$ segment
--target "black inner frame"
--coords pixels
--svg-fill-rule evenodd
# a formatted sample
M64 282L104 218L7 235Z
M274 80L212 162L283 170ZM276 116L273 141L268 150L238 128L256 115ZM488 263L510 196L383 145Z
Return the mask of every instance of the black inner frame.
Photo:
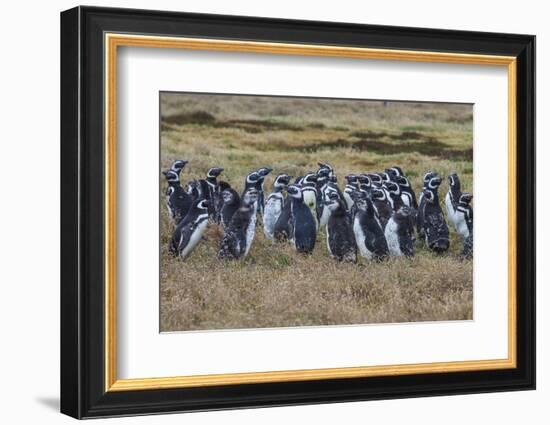
M61 358L61 412L78 418L284 405L288 405L533 389L535 385L535 51L535 36L319 22L122 9L79 7L61 13ZM104 171L104 36L108 32L291 43L516 56L517 63L517 369L378 377L157 390L104 392Z

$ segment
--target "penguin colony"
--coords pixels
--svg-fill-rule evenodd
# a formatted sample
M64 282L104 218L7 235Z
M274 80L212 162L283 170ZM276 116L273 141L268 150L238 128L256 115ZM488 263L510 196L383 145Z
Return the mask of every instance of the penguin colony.
M337 261L356 263L358 255L372 261L381 261L391 256L414 257L417 236L428 249L438 254L446 252L450 245L448 222L463 241L462 255L465 259L473 256L473 221L472 194L462 192L459 176L455 173L448 176L448 190L444 198L445 215L441 207L439 190L444 178L429 170L423 177L423 185L418 197L402 169L396 165L382 172L351 174L344 177L345 186L340 189L335 171L330 164L319 162L319 170L294 178L285 173L277 174L271 192L266 196L264 186L265 177L274 170L266 166L250 172L245 178L242 191L232 187L228 182L217 180L225 169L218 167L209 168L204 179L190 181L184 189L181 184L181 175L188 161L177 160L163 173L167 183L166 204L175 226L169 248L173 256L185 258L190 255L199 242L209 224L220 225L224 234L219 242L218 257L225 260L236 260L245 258L250 253L257 227L263 227L264 236L275 243L290 243L298 253L311 254L315 248L318 232L324 228L328 253Z

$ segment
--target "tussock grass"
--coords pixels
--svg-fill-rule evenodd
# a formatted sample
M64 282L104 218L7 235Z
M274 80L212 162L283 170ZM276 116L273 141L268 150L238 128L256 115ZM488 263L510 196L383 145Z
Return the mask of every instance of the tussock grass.
M324 233L320 231L314 253L310 256L298 255L289 244L274 244L265 239L261 227L257 229L251 252L247 258L238 262L220 262L217 258L218 244L223 232L216 225L210 224L201 243L185 261L173 258L168 253L168 243L173 227L161 195L161 330L166 331L401 322L472 319L472 262L459 259L462 243L451 228L451 250L440 257L427 251L418 240L414 259L394 258L378 264L360 259L358 264L339 264L328 257ZM336 169L340 181L350 172L377 171L397 164L403 168L417 191L426 170L434 170L445 176L454 171L460 173L465 191L472 190L472 108L468 105L380 102L237 96L221 96L163 93L161 97L161 168L166 169L177 157L191 161L182 174L182 182L201 177L210 166L223 166L225 170L221 177L238 190L242 189L244 176L251 170L268 164L276 170L265 180L268 193L276 173L285 172L295 176L317 168L317 161L330 162ZM447 188L446 181L440 191L442 200Z

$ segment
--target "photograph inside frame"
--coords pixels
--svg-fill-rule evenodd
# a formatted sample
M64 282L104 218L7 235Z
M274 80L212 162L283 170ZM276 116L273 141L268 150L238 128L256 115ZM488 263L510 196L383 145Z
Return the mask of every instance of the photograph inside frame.
M160 92L160 332L462 320L473 319L473 104L170 92Z

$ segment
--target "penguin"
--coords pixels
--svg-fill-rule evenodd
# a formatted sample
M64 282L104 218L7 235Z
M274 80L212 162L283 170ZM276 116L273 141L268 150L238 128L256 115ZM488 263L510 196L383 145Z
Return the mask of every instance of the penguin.
M339 261L357 263L357 248L353 231L348 218L345 201L339 198L339 196L334 192L329 195L329 199L325 202L331 213L326 229L327 245L328 250L331 257Z
M382 178L379 174L375 173L368 173L367 175L370 179L372 183L373 187L377 187L379 188L381 187L383 183L383 179Z
M209 200L213 199L216 192L217 186L217 178L225 169L218 167L212 167L207 172L206 179L199 180L199 185L200 183L203 198ZM211 208L213 208L213 203L211 203Z
M208 205L209 201L204 199L194 201L187 215L180 222L173 233L169 249L174 256L178 256L185 259L194 249L202 237L208 223Z
M165 193L167 207L172 218L177 225L186 215L191 207L193 200L191 196L181 187L180 182L179 175L176 171L168 170L163 173L168 183L168 186Z
M452 174L448 176L449 188L447 193L445 197L445 205L448 219L455 229L457 229L458 220L459 216L457 213L457 208L459 200L462 194L461 189L461 185L459 177L456 173L452 173Z
M279 242L291 239L293 234L292 224L291 207L291 203L288 195L284 202L283 207L279 216L274 226L273 232L274 236L274 240Z
M399 210L393 213L385 228L384 232L390 255L395 256L401 256L414 257L414 231L412 213L411 207L402 206Z
M412 187L408 178L402 175L394 176L394 182L400 186L401 193L401 197L404 204L415 209L418 209L418 205L415 192Z
M216 188L213 199L214 209L214 221L219 225L221 221L221 211L223 207L224 203L223 195L222 195L225 190L231 189L231 185L227 182L223 181L219 181Z
M232 188L227 188L222 191L221 196L223 204L220 210L220 221L223 227L227 228L230 223L234 213L239 208L241 203L241 199L238 193Z
M322 204L329 199L330 193L336 193L340 199L344 199L342 194L337 185L333 182L329 182L323 186L321 194L321 198ZM326 227L327 224L330 217L331 213L330 209L324 205L319 219L319 227Z
M385 182L383 186L387 194L389 203L393 211L399 210L404 204L401 191L401 187L395 182L389 181L391 182Z
M354 201L357 211L354 217L353 224L353 231L357 246L361 255L369 260L379 261L388 257L389 251L382 224L376 213L373 203L369 195L363 192L356 192Z
M190 195L193 202L194 201L200 199L204 199L204 198L199 181L195 180L191 180L187 185L187 188L186 193Z
M385 228L393 213L391 207L387 198L387 193L383 189L379 188L373 188L371 195L374 209L383 229Z
M358 176L354 175L355 174L351 174L344 177L347 183L344 190L343 194L346 205L347 210L350 211L353 205L352 193L358 189Z
M265 207L263 217L263 223L264 233L267 239L272 240L274 239L275 227L277 221L282 212L285 202L283 191L290 182L291 176L283 173L277 176L273 184L273 192L268 196Z
M371 179L368 174L364 173L363 173L358 176L358 187L359 191L366 193L371 193L373 186L372 180Z
M424 197L424 191L428 189L433 188L439 187L441 183L441 178L435 172L429 171L424 175L423 182L423 188L419 195L418 206L418 211L416 219L417 225L417 230L419 237L424 238L423 227L423 216L421 212L423 210L425 202Z
M221 259L232 259L234 260L243 258L248 255L254 236L257 217L255 208L258 198L258 191L254 188L248 188L243 194L239 208L235 211L228 226L226 227L219 247L218 256Z
M317 231L314 218L309 207L305 204L301 188L297 185L291 185L287 187L287 192L290 198L291 211L292 233L291 237L295 248L298 252L306 254L311 254L314 250L316 239L316 235Z
M256 189L258 190L258 195L257 212L262 216L264 212L265 201L264 196L264 181L266 176L273 171L273 168L263 167L256 170L260 177L256 185Z
M318 196L317 197L317 205L316 209L317 213L317 219L319 223L319 228L323 226L322 221L323 214L325 209L323 191L325 187L330 181L329 177L330 175L330 170L327 168L319 168L316 174L317 178L316 187ZM326 222L323 224L326 225Z
M317 174L309 172L301 180L300 184L303 196L304 202L310 209L313 217L315 221L316 229L317 231L319 228L319 224L317 212L318 194L316 187L317 178Z
M257 192L259 187L261 186L261 179L262 179L259 173L256 170L251 172L245 177L244 188L243 193L242 191L241 199L243 198L245 193L250 189L255 189ZM257 199L254 205L254 211L258 212L258 202Z
M459 199L457 210L457 222L456 229L459 234L463 236L464 240L464 246L462 254L463 258L472 258L473 254L473 210L471 203L473 196L468 193L462 193Z
M170 170L176 172L179 178L181 172L184 168L188 162L189 161L183 160L175 160L172 164Z
M326 163L318 162L318 166L320 167L318 171L318 174L321 170L325 169L328 170L328 177L329 181L336 182L336 176L334 170L334 169L330 164Z
M418 212L422 217L422 225L424 237L427 247L437 253L442 253L448 250L449 246L449 230L439 203L438 189L441 179L439 179L439 184L434 188L429 188L424 190L423 202L422 209Z

